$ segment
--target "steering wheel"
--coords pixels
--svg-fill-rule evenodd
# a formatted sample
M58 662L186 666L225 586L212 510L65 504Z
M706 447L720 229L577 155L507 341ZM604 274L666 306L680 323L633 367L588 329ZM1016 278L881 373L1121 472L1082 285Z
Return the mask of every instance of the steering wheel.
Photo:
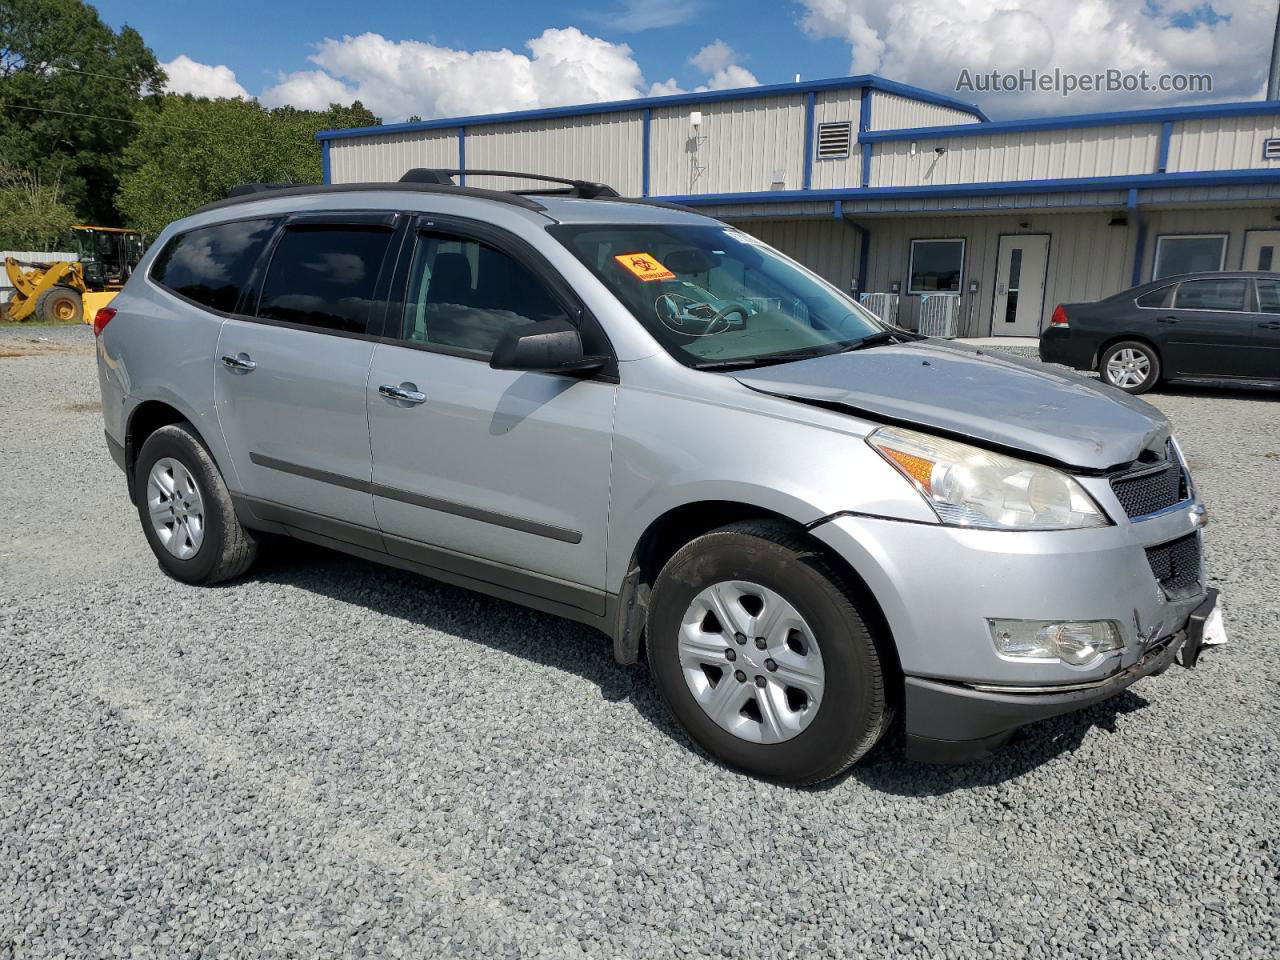
M658 297L655 303L655 312L659 319L669 330L682 336L693 337L709 336L728 331L732 326L729 317L738 316L744 325L750 310L740 301L728 301L720 310L705 302L677 294L667 293ZM693 326L694 321L703 325L698 331Z

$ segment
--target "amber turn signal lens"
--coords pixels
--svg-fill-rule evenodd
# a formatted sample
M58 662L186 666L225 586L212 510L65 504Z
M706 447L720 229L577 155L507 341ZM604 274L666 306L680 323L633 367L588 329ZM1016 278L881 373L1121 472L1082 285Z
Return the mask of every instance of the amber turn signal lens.
M934 461L920 457L889 447L882 447L882 452L910 479L919 485L927 493L931 493L931 478L933 469L935 465Z

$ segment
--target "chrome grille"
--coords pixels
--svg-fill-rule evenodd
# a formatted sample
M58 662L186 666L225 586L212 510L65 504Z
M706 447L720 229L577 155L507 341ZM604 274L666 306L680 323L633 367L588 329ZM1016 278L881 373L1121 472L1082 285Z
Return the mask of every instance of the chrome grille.
M1189 491L1186 476L1181 464L1170 448L1168 463L1110 477L1111 487L1127 516L1132 519L1158 512L1188 499Z
M1193 533L1168 543L1146 549L1146 555L1153 573L1160 584L1168 592L1181 592L1200 583L1202 572L1201 548L1198 535Z

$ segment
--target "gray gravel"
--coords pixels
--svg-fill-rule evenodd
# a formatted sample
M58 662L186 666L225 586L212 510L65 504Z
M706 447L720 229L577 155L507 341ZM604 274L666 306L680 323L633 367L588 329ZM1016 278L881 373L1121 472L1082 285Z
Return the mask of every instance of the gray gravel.
M834 785L806 791L773 787L724 770L694 751L662 712L643 669L618 669L602 637L564 621L313 548L277 551L246 580L214 589L188 589L159 574L103 444L88 331L0 332L0 957L485 957L884 956L1273 958L1280 954L1280 697L1279 394L1176 390L1152 398L1173 416L1211 512L1209 565L1226 598L1231 646L1211 652L1194 673L1176 668L1093 710L1031 727L992 762L948 769L909 764L891 741Z

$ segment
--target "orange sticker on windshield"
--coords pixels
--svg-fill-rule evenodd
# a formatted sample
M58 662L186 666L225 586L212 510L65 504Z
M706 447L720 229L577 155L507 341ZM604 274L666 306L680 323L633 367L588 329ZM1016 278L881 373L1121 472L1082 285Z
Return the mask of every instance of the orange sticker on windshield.
M637 278L645 282L675 279L675 275L661 264L657 259L647 253L634 253L615 256L615 260Z

